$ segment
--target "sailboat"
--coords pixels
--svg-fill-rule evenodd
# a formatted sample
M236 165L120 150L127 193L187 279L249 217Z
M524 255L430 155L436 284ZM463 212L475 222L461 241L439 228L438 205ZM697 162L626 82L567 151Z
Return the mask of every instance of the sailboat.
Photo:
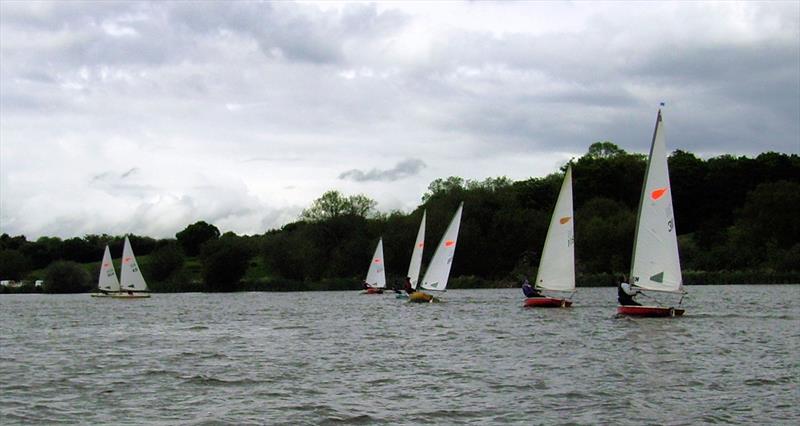
M386 286L386 282L384 264L384 260L382 242L382 237L378 243L371 261L364 283L370 287L365 288L364 294L382 294L383 290Z
M123 254L121 265L120 286L120 292L116 293L109 293L110 297L117 298L149 298L150 294L146 283L138 266L128 237L126 236L124 241Z
M109 297L111 294L120 292L120 286L112 260L108 245L106 245L102 261L98 279L98 285L99 293L91 293L91 297Z
M415 241L409 265L407 276L411 283L412 288L416 289L418 283L422 260L424 247L426 219L426 211L423 211L423 215L421 221ZM409 298L408 294L404 293L398 293L396 297L399 298Z
M575 293L574 240L574 228L571 166L568 166L551 219L544 245L535 283L536 287L545 290ZM527 307L569 307L572 303L570 299L543 296L527 298L523 304Z
M659 109L653 137L639 205L630 274L632 287L652 291L684 294L674 217L661 109ZM681 316L685 310L673 307L623 305L618 307L618 314L637 316Z
M430 263L422 280L418 287L425 290L438 291L445 291L448 281L451 267L454 256L463 208L463 201L457 209L440 242L435 251ZM409 302L423 303L428 302L436 302L439 300L429 294L422 291L416 291L410 295Z

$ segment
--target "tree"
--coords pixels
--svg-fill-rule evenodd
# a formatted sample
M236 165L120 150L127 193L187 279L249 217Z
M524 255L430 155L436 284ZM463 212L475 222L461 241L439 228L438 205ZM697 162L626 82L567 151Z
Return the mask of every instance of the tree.
M336 190L331 190L324 193L320 198L316 199L308 209L303 210L299 219L314 222L324 221L345 215L352 215L362 217L366 217L372 213L377 203L373 200L361 194L346 197Z
M92 287L89 274L80 264L70 261L57 261L48 266L45 272L45 278L44 291L48 293L78 293L88 291Z
M219 238L220 234L219 230L213 225L209 224L204 221L198 221L176 234L176 238L187 256L197 256L200 252L203 244L210 240L215 240Z
M593 159L604 158L610 158L626 154L626 152L615 144L609 141L594 142L589 148L586 156Z
M11 280L21 280L30 269L30 264L25 256L17 250L2 250L0 253L0 278Z
M223 291L221 292L235 291L239 289L239 283L249 267L250 253L246 245L237 238L223 238L210 241L204 245L201 254L201 258L203 262L202 275L205 289L212 292Z
M149 277L156 281L163 281L167 279L176 272L180 270L184 263L184 256L180 248L175 241L162 246L151 253L147 267Z

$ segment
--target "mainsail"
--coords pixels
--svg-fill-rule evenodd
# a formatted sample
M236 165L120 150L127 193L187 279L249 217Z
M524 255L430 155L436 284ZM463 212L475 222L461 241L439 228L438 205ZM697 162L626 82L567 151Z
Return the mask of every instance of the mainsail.
M124 243L123 254L121 266L121 270L120 283L122 291L127 291L144 292L148 291L147 285L138 266L128 238L126 235Z
M447 284L456 246L463 206L463 201L459 206L434 253L433 257L430 263L422 281L421 288L429 290L445 290Z
M366 282L373 287L382 288L386 288L386 283L382 242L382 238L380 238L371 261L366 278Z
M424 211L412 253L407 276L409 277L413 288L416 288L419 278L423 254L425 237L426 215L426 211Z
M649 290L669 292L682 292L682 279L672 202L662 116L659 110L650 151L639 207L630 276L631 284Z
M575 287L574 246L574 228L571 165L566 172L550 223L541 257L536 280L536 286L546 290L565 291L573 291Z
M117 277L110 252L109 247L106 245L98 279L98 288L106 292L120 292L120 284Z

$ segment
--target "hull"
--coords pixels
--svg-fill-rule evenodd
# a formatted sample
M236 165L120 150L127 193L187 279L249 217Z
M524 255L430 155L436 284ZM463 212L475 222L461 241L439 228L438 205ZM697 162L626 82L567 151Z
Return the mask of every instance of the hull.
M546 297L534 297L532 298L527 298L524 302L524 307L556 308L561 307L569 307L573 304L570 300L556 298Z
M402 294L396 294L395 298L396 297L398 299L409 299L409 295L404 293L400 293Z
M383 289L374 288L370 288L363 291L362 290L362 294L383 294Z
M669 317L682 316L685 311L684 309L670 307L648 306L635 306L628 305L624 306L618 306L617 312L621 315L644 317Z
M116 294L110 294L109 297L117 299L133 299L150 298L150 294L148 293L120 293Z
M440 301L431 295L420 291L417 291L409 295L408 302L415 303L435 303Z
M106 298L110 297L110 295L105 293L91 293L90 295L91 297Z

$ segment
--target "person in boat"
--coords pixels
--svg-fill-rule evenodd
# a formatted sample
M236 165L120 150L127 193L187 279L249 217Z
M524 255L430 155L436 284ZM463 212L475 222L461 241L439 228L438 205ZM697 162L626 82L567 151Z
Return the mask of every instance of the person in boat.
M368 284L366 280L365 280L363 281L362 282L362 286L364 290L368 290L372 288L372 286Z
M530 284L527 278L525 278L522 285L522 290L524 294L527 298L538 297L543 297L542 293L536 288Z
M398 280L396 279L395 279L392 290L396 293L399 294L403 293L401 292L402 288L400 285Z
M405 279L403 288L406 293L410 295L416 291L413 287L411 282L410 277L406 277Z
M627 281L623 274L618 280L618 301L620 305L627 306L641 306L641 304L635 301L634 298L637 295L641 293L641 291L633 289Z

